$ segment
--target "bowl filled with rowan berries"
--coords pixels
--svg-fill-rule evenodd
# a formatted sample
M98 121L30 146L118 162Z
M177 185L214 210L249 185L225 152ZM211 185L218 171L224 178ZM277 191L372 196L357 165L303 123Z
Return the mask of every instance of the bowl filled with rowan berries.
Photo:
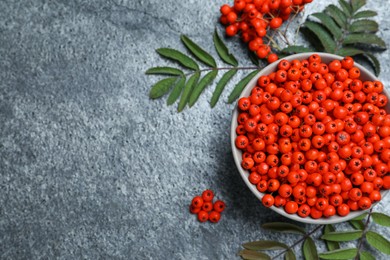
M231 131L231 142L234 159L240 174L248 187L265 206L288 218L304 223L327 224L343 222L359 216L381 200L387 193L390 188L390 113L389 94L382 82L368 70L355 62L353 58L324 53L303 53L289 56L272 63L259 72L247 85L241 95L233 112Z

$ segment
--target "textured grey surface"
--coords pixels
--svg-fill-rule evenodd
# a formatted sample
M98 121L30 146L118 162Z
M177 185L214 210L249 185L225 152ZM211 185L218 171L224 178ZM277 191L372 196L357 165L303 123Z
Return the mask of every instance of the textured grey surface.
M278 235L265 232L259 228L262 223L275 220L286 221L263 207L245 186L235 168L230 150L229 131L232 106L220 102L213 111L208 104L212 89L208 89L193 109L177 114L174 107L165 107L165 100L152 101L148 99L149 87L159 78L143 74L147 68L168 63L159 58L154 50L159 47L172 47L184 50L179 41L180 34L184 33L209 50L213 50L211 37L222 0L175 1L171 0L108 1L24 1L2 0L0 5L0 254L2 259L235 259L241 243L258 239L279 239ZM228 207L219 224L200 224L188 211L188 205L192 197L207 188L214 189L217 197L225 201ZM378 10L382 37L390 43L390 24L387 11L378 7L383 1L370 1L369 6ZM379 56L383 64L382 81L389 87L389 50ZM243 64L247 63L243 47L235 40L228 43ZM307 13L321 10L326 4L318 0L308 7ZM387 199L378 206L378 210L390 213ZM285 236L286 243L292 243L294 236ZM221 98L226 101L227 92Z

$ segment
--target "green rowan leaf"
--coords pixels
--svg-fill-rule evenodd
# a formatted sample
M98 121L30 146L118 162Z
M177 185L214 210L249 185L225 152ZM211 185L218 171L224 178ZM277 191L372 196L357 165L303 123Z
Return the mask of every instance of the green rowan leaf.
M364 223L360 220L350 220L349 222L352 227L357 230L364 230Z
M353 16L353 19L357 19L366 18L373 17L377 15L377 12L369 10L363 10L365 11L361 11L357 13Z
M193 91L190 96L188 103L191 108L196 102L203 91L216 77L218 73L218 71L217 70L213 70L209 72L199 81L199 82L195 87L193 90Z
M304 24L311 32L315 34L321 43L324 48L325 51L329 53L334 53L334 52L336 48L336 43L332 37L328 32L321 24L309 21L306 21Z
M364 213L352 219L353 220L362 220L366 218L368 214L369 213Z
M200 73L198 72L196 73L194 73L188 80L184 87L184 89L181 96L178 107L178 112L180 112L184 109L187 104L189 98L195 85L196 85L200 77Z
M228 97L228 102L229 104L233 102L238 98L245 87L249 82L249 81L260 71L256 70L250 73L235 85L235 87Z
M284 256L284 260L296 260L296 257L294 251L290 249L291 250L287 250L286 254Z
M217 103L224 89L227 84L231 79L237 72L237 70L236 69L232 69L230 70L224 74L217 84L212 96L210 103L210 106L213 108Z
M354 13L366 4L366 0L352 0L350 1L351 3L352 9L353 13Z
M183 72L180 70L176 68L168 67L154 67L149 69L144 73L149 75L152 74L168 75L177 76L183 75Z
M354 258L358 252L359 251L355 248L349 248L347 249L339 249L322 253L319 254L319 257L322 259L341 260Z
M184 87L186 79L185 75L181 76L173 89L168 97L167 102L168 107L170 105L171 105L176 102L176 101L180 96Z
M336 249L340 249L340 246L338 242L334 241L329 241L325 240L326 245L329 251L336 250ZM330 224L326 224L324 228L324 234L327 234L331 232L335 232L335 228Z
M366 234L366 239L369 244L380 251L385 254L390 255L390 242L385 238L381 235L377 233L372 231L368 231Z
M266 223L262 225L262 228L273 231L285 233L302 234L306 234L305 230L303 228L296 225L290 223L280 222L273 222L271 223Z
M318 256L317 249L313 240L311 237L307 237L304 242L303 245L303 254L305 259L308 260L314 260L318 259Z
M389 216L382 213L380 213L374 212L376 213L372 213L371 217L372 217L375 223L383 226L390 227L390 218Z
M168 48L160 48L156 50L160 55L168 59L178 62L185 67L186 67L193 70L199 70L199 68L196 62L191 58L181 52L174 49Z
M372 254L367 251L362 251L361 253L360 251L359 259L362 260L375 260L375 258Z
M289 247L285 244L281 243L277 241L265 240L258 240L260 241L255 241L246 243L242 245L245 248L251 250L279 250L286 249Z
M358 20L354 22L350 25L349 31L353 33L364 32L377 32L379 27L378 23L372 20L362 19L363 20Z
M183 43L192 54L201 61L207 65L211 67L216 67L216 63L213 57L205 51L198 45L191 40L191 39L184 35L181 35L181 40Z
M344 0L339 0L339 3L344 12L344 13L347 17L351 17L352 13L352 9L351 5Z
M321 236L321 239L325 240L342 242L355 240L360 238L362 235L362 231L343 231L341 232L332 232L325 234Z
M379 60L372 54L367 52L363 54L366 59L370 62L374 69L375 75L378 76L380 74L381 68Z
M315 13L311 15L313 16L320 20L321 22L329 31L335 38L336 39L340 39L342 36L342 31L340 28L332 18L324 13Z
M386 49L386 44L381 38L374 34L362 33L353 33L355 34L350 34L346 36L343 43L346 44L361 44L372 45L376 45L382 48Z
M328 6L327 6L325 10L335 21L341 28L347 28L347 18L343 12L342 10L341 10L336 6L332 4Z
M255 66L259 66L260 65L259 60L259 58L257 56L255 52L251 51L248 48L248 56L251 61Z
M312 52L315 50L309 47L302 46L296 45L291 45L281 50L282 53L290 54L301 53L308 52Z
M336 54L342 56L353 56L364 53L364 51L353 47L344 47L336 51Z
M234 56L234 55L230 53L227 47L220 37L216 29L213 36L214 45L219 56L224 62L233 66L238 66L238 62Z
M152 99L156 99L161 97L167 93L170 89L177 79L178 78L171 77L173 78L166 78L159 81L154 85L152 87L149 93L149 97Z
M244 249L238 253L243 259L252 260L269 260L271 259L267 254L260 252Z

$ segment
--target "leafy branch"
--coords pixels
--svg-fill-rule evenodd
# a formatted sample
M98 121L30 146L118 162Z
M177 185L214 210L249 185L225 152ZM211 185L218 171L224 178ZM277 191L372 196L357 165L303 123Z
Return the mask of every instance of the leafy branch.
M238 254L243 259L260 260L267 259L265 260L277 259L284 255L284 259L289 260L296 259L294 248L298 245L302 244L302 254L305 259L313 260L316 259L359 259L363 260L368 259L376 259L372 254L364 250L363 246L365 240L370 246L387 255L390 255L390 241L382 235L369 229L372 220L376 224L390 228L390 217L382 213L373 212L372 209L368 212L348 222L354 230L337 231L333 225L317 225L311 230L307 232L302 228L293 224L281 222L276 222L263 224L262 228L269 231L295 234L301 237L289 246L279 241L267 240L262 240L245 243L242 245L244 249L240 250ZM318 253L315 241L324 241L328 250L327 252ZM340 242L347 242L350 241L357 241L356 247L350 248L340 248ZM313 239L313 236L322 228L322 234L319 238ZM264 251L280 251L272 257Z
M178 106L179 113L187 106L192 107L206 88L213 83L220 71L226 71L219 80L216 86L210 101L210 106L214 107L217 103L228 82L233 78L238 70L254 70L236 84L228 98L228 103L232 103L238 98L246 84L255 76L258 71L259 67L255 66L239 67L236 58L231 54L216 30L213 37L214 45L220 59L229 66L225 67L218 67L214 58L198 45L185 35L181 35L181 41L189 52L194 58L177 50L169 48L163 48L157 49L157 53L164 58L178 63L183 68L163 67L154 67L147 70L146 74L164 75L168 77L161 80L154 84L151 89L149 94L150 98L155 99L160 98L170 92L167 101L167 105L172 105L180 98ZM207 66L203 69L198 61Z
M378 60L371 51L382 51L386 49L386 44L376 33L379 28L378 23L371 19L377 15L376 11L366 10L360 11L366 4L366 0L352 0L348 2L345 0L339 0L339 6L331 4L325 8L324 12L313 13L306 22L305 20L303 33L310 39L315 39L312 44L318 50L343 56L361 56L371 63L376 75L380 74L380 64ZM288 52L293 53L300 52L301 50L296 51L292 49ZM299 48L299 45L294 48Z

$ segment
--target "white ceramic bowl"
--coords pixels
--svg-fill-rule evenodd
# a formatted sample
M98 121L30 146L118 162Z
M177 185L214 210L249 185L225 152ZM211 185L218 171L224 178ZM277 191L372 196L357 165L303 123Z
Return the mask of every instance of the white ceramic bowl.
M243 169L241 165L242 157L242 151L236 148L235 144L235 140L237 136L236 132L238 111L236 104L233 114L231 126L231 144L235 163L241 176L248 187L257 198L261 200L264 195L265 194L258 191L255 185L251 184L248 179L249 173L247 170ZM287 214L282 207L279 208L272 205L270 208L281 215L299 222L315 224L330 224L343 222L354 218L366 212L362 210L358 211L352 211L347 216L341 217L337 215L327 218L314 219L310 217L304 218L299 217L297 214ZM258 78L263 75L268 75L277 70L278 60L263 69L247 84L240 96L241 97L249 96L252 89L257 83ZM355 62L355 66L360 69L361 75L360 79L373 81L374 80L378 80L371 72ZM341 60L343 57L336 55L325 53L321 53L315 52L321 56L322 62L327 63L336 59ZM300 60L308 59L310 55L315 53L301 53L282 58L291 61L295 59ZM390 93L384 87L384 93L390 98ZM381 191L382 199L389 191ZM390 101L386 107L387 112L390 113Z

